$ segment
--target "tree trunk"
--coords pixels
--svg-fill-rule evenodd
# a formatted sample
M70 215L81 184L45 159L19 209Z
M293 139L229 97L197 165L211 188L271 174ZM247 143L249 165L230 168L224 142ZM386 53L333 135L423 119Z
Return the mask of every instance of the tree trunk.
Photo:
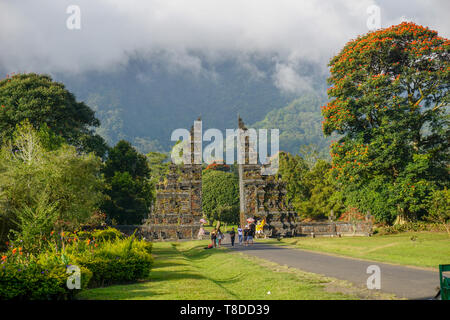
M406 216L405 212L403 208L398 208L399 213L396 218L394 222L394 225L403 225L407 223L408 221L407 214Z

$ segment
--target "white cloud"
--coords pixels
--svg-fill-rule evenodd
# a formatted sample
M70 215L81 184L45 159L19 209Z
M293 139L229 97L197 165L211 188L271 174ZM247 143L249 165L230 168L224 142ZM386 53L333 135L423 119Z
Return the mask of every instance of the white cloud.
M184 0L57 0L1 0L0 5L0 66L8 71L67 72L81 72L94 69L103 70L113 69L126 63L129 57L138 54L152 59L156 58L165 60L171 72L182 69L187 69L197 74L202 74L202 60L191 52L199 53L211 62L225 58L234 57L242 61L244 67L258 77L266 77L244 57L254 55L275 56L275 74L271 75L278 86L289 91L296 90L306 85L304 76L300 76L296 69L298 60L306 60L319 63L325 68L328 61L348 40L366 32L367 7L378 2L381 7L382 26L386 28L391 23L398 23L403 16L436 29L447 36L449 31L448 10L439 10L439 6L448 6L447 2L438 0L427 2L400 0L393 4L389 1L359 0ZM81 8L81 30L67 30L66 21L69 16L66 12L67 6L76 4Z
M309 83L308 79L299 75L292 66L280 63L276 63L276 70L273 76L275 85L283 91L290 93L299 93L303 91L307 91L313 89Z

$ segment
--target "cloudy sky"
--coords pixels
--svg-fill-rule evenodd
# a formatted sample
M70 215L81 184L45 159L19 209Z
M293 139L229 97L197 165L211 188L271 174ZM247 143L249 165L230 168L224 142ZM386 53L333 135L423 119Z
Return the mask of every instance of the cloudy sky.
M200 57L213 61L231 57L239 59L246 68L258 75L258 70L248 62L250 56L269 56L273 58L275 68L274 81L295 91L296 86L302 86L302 80L295 71L299 61L319 62L326 68L326 63L348 40L368 31L368 23L374 5L379 6L381 27L386 27L406 19L435 29L443 36L450 37L450 23L448 17L450 1L444 0L419 1L415 0L386 1L360 0L188 0L0 0L0 68L8 72L69 72L78 73L90 70L113 70L125 64L130 57L137 54L148 59L166 59L168 66L200 72L202 67ZM67 21L71 15L66 9L72 5L77 5L80 9L81 29L67 29Z

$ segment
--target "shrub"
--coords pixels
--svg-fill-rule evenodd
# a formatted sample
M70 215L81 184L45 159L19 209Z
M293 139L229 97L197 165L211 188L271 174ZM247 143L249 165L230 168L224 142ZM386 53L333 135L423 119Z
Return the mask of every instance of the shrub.
M67 286L68 275L66 270L67 266L63 263L61 258L54 254L49 253L45 259L31 258L27 259L25 263L22 261L12 261L8 263L4 263L0 269L0 300L65 300L72 299L81 290L70 290ZM80 267L81 277L81 289L86 288L92 276L92 272L83 267Z
M435 223L441 224L445 229L450 236L450 192L446 187L442 190L437 190L433 191L429 201L429 213L427 219Z
M56 236L65 244L61 246L53 240L49 240L47 248L37 255L26 252L20 247L10 244L7 252L2 253L0 263L0 300L61 300L72 299L79 290L70 290L67 286L68 274L66 270L71 265L79 266L81 273L81 289L91 287L134 281L148 277L153 261L151 254L152 250L152 243L136 240L134 235L124 239L118 230L110 228L106 230L97 230L91 233L87 232L81 235L89 236L94 234L98 237L95 241L90 238L79 240L80 236L62 233Z
M419 232L423 231L434 232L439 232L446 231L443 225L436 223L430 223L418 221L419 222L411 222L400 225L400 224L395 225L391 226L381 226L374 228L373 234L384 235L395 234L405 232Z
M358 209L353 207L349 207L339 218L338 220L341 221L345 221L354 223L360 221L365 221L365 215L358 211Z
M0 270L0 299L4 300L7 299L33 300L37 299L41 300L54 299L64 299L70 295L69 290L65 288L66 284L67 275L64 267L47 269L43 269L37 265L32 265L23 269L19 266L14 264L7 264Z
M110 227L104 230L94 230L92 233L92 237L96 239L98 241L113 241L117 239L122 239L124 238L122 233L118 230Z
M77 258L76 264L84 267L90 270L93 274L89 287L94 287L126 282L134 281L148 277L153 261L151 254L152 244L142 241L135 240L133 236L126 239L120 239L113 241L105 241L98 250L87 251L81 256Z
M76 236L81 240L94 239L98 242L111 241L113 241L117 239L123 239L124 235L118 230L114 228L110 227L106 228L108 229L96 229L92 231L80 231L72 236Z

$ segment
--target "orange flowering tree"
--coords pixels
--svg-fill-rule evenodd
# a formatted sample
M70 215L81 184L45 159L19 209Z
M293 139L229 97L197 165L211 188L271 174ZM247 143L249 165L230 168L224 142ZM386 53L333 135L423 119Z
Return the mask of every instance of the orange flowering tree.
M230 166L224 163L222 162L224 161L218 160L220 161L215 161L209 164L205 169L206 170L214 170L228 172L230 171Z
M449 184L447 169L449 157L448 151L450 134L448 129L449 119L447 107L450 101L450 41L439 36L437 32L410 22L405 22L398 25L365 34L347 43L340 53L331 59L328 95L330 100L322 109L323 121L323 131L327 136L337 132L343 138L331 145L332 173L342 190L348 205L355 206L364 211L371 211L379 221L393 222L398 217L407 219L420 218L426 211L426 199L432 190Z

